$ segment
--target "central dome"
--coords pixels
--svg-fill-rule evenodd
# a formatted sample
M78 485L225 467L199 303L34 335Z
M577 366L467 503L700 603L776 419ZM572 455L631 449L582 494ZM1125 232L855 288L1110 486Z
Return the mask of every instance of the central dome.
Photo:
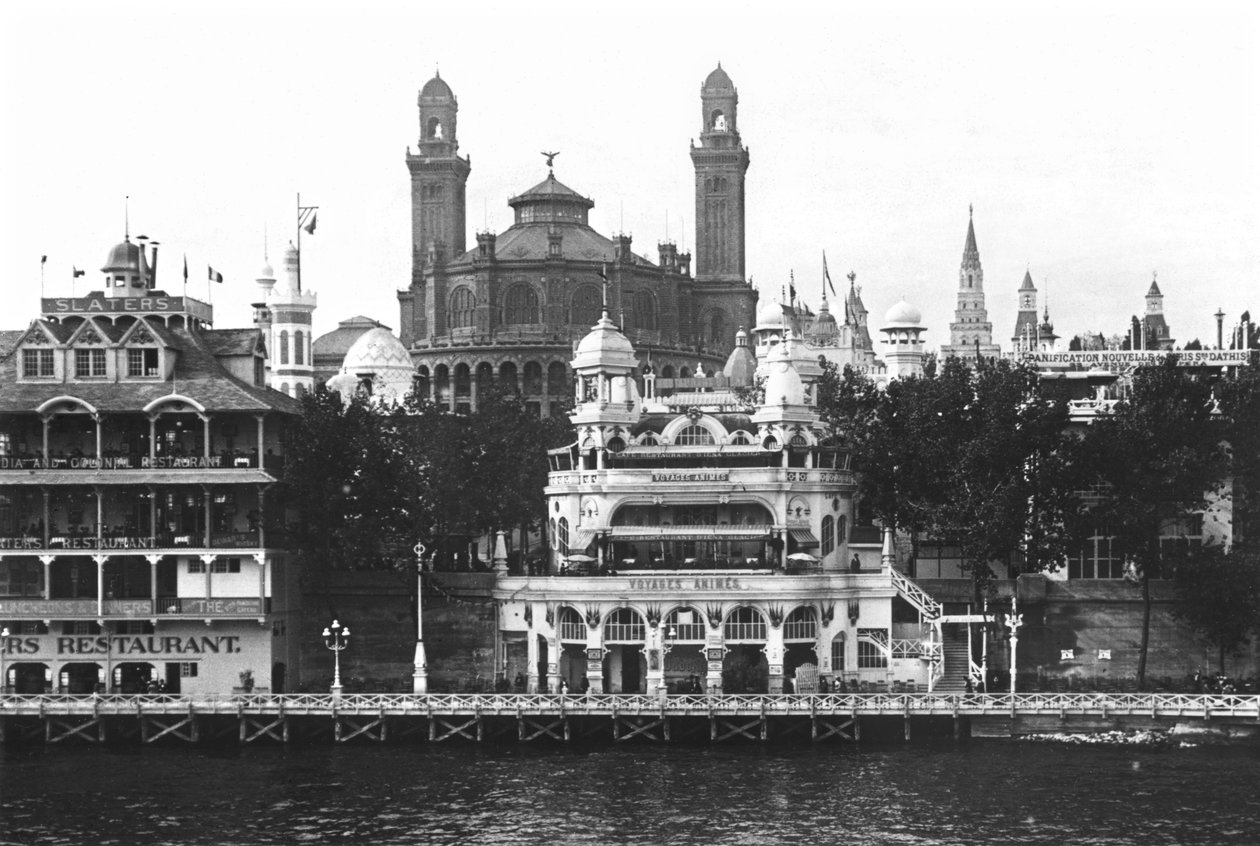
M719 63L716 69L711 72L706 79L703 88L713 91L717 90L726 91L734 91L734 85L728 74L724 71Z
M896 326L919 327L922 321L921 312L910 304L904 298L888 310L884 319L884 326Z
M433 99L453 99L454 95L447 83L436 74L433 78L426 82L420 93L420 98Z

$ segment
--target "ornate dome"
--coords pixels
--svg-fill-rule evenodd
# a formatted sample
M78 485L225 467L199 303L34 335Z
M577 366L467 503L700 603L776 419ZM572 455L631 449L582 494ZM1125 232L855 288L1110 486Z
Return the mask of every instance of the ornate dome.
M409 382L413 367L408 351L394 335L382 326L369 330L361 335L347 351L342 367L343 372L351 374L366 372L372 372L380 375L385 372L406 371Z
M634 350L632 344L609 318L605 309L599 321L581 341L576 349L573 365L576 368L598 359L604 361L610 358L623 358L615 363L624 363L624 357L628 357L630 364L634 364Z
M426 83L421 90L420 97L427 99L454 99L453 92L445 81L440 78L440 74L435 74L435 76Z
M890 326L921 327L922 316L920 311L911 305L904 298L888 310L884 319L884 326Z
M794 366L790 340L776 346L770 353L767 360L765 387L765 404L771 406L783 406L800 405L804 403L805 392L803 383L798 372Z
M734 86L732 81L728 75L722 68L719 61L718 67L709 74L704 83L704 88L711 91L717 90L734 91Z

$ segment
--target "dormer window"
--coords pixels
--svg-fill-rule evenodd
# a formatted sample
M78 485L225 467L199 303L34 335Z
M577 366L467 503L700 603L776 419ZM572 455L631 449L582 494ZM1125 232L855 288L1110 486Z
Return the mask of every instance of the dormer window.
M97 348L95 349L83 349L75 350L75 372L76 378L101 378L106 376L106 361L104 349Z
M49 349L28 349L23 351L23 378L45 378L55 376L53 350Z
M127 350L127 377L154 377L159 375L159 357L157 348L133 348Z

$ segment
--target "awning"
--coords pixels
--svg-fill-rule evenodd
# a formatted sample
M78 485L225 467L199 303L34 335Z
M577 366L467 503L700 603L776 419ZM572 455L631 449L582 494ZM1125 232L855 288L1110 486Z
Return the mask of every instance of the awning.
M731 525L639 526L611 526L611 538L617 541L712 540L763 540L771 533L771 525Z
M818 539L814 536L810 530L798 528L788 528L788 535L795 541L797 546L801 548L811 548L820 546Z
M595 531L590 529L577 529L573 531L569 547L569 552L574 553L580 553L585 551L595 538Z

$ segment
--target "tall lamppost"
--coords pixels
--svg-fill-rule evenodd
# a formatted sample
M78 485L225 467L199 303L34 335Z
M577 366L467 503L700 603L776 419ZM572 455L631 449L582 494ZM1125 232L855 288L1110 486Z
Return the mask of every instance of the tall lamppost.
M417 567L417 605L416 609L417 625L417 637L413 662L413 694L427 694L427 661L423 638L422 614L423 608L423 602L422 598L423 588L424 555L427 549L423 542L417 542L413 549L416 555Z
M11 634L7 626L0 629L0 695L7 693L7 671L4 663L8 645L8 640Z
M1006 615L1006 623L1010 631L1010 694L1014 697L1016 690L1016 659L1018 640L1018 630L1023 625L1022 614L1016 612L1016 599L1014 594L1011 599L1011 612Z
M334 679L330 691L334 698L339 698L342 691L340 677L339 658L340 652L347 648L350 635L349 627L344 627L335 619L331 625L322 630L326 648L332 651L334 655Z

